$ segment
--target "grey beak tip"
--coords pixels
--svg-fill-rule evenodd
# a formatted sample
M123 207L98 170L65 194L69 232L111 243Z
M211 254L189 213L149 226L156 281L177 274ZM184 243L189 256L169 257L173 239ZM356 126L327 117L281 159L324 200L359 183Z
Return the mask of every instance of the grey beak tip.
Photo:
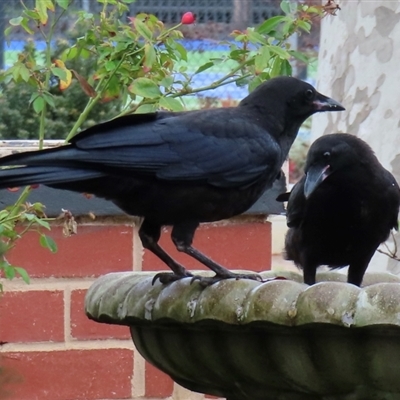
M336 104L332 106L332 108L338 111L341 111L346 110L345 107L344 108L341 104L337 104L336 106Z

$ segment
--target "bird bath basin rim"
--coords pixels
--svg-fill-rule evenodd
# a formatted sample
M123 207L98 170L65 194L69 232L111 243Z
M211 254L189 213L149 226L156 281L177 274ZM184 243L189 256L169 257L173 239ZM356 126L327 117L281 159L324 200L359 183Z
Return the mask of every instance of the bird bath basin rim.
M318 278L324 281L310 287L301 283L302 275L294 273L278 273L289 278L264 283L248 280L227 280L205 288L186 279L168 285L150 284L154 273L140 272L110 273L96 280L86 295L86 314L96 321L130 326L133 341L141 354L154 365L168 374L177 382L191 390L226 397L230 400L272 400L278 397L283 400L352 399L380 398L400 400L400 368L397 361L400 356L400 278L389 274L365 274L365 287L361 288L343 282L345 276L335 272L318 274ZM262 272L263 277L271 277L274 272Z

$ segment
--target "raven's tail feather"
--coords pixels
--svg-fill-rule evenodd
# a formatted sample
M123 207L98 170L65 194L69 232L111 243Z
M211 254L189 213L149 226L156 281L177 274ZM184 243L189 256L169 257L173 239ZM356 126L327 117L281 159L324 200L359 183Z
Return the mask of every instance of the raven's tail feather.
M56 162L58 166L64 161L64 166L73 164L80 152L80 151L71 146L66 145L54 148L24 152L13 154L0 158L0 166L10 166L33 165L54 165Z
M60 184L78 181L86 180L99 177L103 175L101 172L92 170L78 169L63 167L39 166L29 166L25 167L19 167L7 169L0 169L0 189L12 187L36 184L42 184L51 186L53 184Z

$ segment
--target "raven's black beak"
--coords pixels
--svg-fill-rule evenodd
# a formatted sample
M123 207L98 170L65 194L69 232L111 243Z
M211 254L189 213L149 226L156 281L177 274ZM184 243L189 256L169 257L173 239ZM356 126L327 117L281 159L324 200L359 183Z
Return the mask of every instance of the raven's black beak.
M316 112L331 111L342 111L346 109L340 104L340 103L333 99L323 95L319 93L318 92L315 99L313 102L314 108Z
M304 194L307 199L310 195L317 187L320 184L328 177L330 173L329 169L331 169L329 165L323 167L319 166L313 166L309 168L306 174L306 178L304 186Z

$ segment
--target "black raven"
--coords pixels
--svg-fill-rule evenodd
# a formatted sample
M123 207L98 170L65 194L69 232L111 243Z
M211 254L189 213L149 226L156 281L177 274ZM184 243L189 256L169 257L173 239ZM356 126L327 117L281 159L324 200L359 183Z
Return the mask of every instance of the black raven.
M377 247L388 238L392 228L398 229L398 218L400 199L400 189L393 175L382 167L372 150L364 141L350 134L330 134L317 139L310 148L305 167L305 175L293 188L291 192L278 196L279 201L288 201L287 210L287 224L289 228L285 242L286 258L294 261L297 266L303 269L304 282L310 285L315 283L317 266L326 265L333 269L349 265L348 282L360 286L369 263Z
M239 277L208 258L192 246L195 231L200 223L225 219L246 211L276 179L300 126L306 118L317 112L328 111L339 111L344 109L339 103L319 93L309 84L290 77L278 77L262 84L239 103L238 107L201 110L177 113L164 112L124 116L92 127L82 132L72 139L68 145L53 149L16 154L0 159L0 165L14 168L0 170L0 188L31 184L43 184L51 187L93 194L110 200L128 214L144 217L139 233L143 246L151 251L169 266L174 274L157 274L163 283L191 275L185 268L170 257L158 244L162 225L173 225L172 239L178 250L187 253L214 271L216 275L210 282L225 278Z

